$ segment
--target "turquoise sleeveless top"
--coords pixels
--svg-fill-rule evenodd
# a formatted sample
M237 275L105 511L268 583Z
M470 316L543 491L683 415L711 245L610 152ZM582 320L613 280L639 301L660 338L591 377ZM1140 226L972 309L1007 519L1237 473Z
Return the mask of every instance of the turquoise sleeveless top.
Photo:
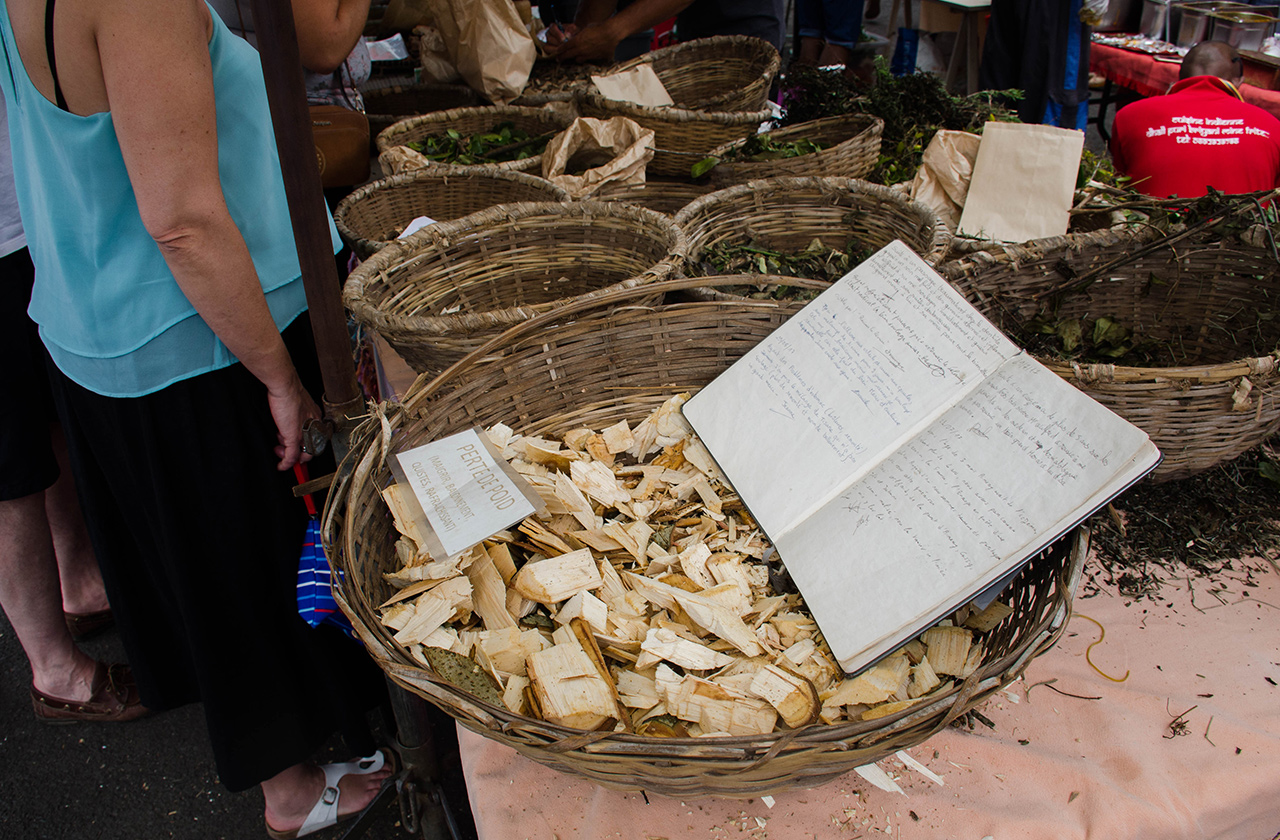
M237 361L182 294L158 247L143 226L109 112L80 116L59 109L31 84L16 47L5 1L0 0L0 85L6 97L17 193L36 276L29 312L53 360L65 375L89 390L112 398L140 396L202 373L228 366ZM229 212L245 239L276 324L282 330L307 307L258 53L247 42L231 34L215 13L209 46L213 72L221 181ZM330 217L330 232L335 254L342 246Z

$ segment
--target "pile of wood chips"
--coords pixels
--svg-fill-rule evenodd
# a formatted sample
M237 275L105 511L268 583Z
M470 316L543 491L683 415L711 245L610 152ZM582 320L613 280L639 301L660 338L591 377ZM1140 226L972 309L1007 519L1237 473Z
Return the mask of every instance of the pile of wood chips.
M548 509L450 561L430 558L405 506L414 503L409 488L395 484L382 491L402 536L395 547L404 568L386 577L399 592L380 607L382 620L415 659L445 679L513 712L581 730L607 729L661 737L755 735L822 722L879 718L926 700L977 669L984 653L972 633L988 630L1011 612L998 602L981 613L964 608L853 679L844 676L798 594L780 594L772 588L765 556L771 548L680 413L686 394L674 397L633 429L624 421L598 432L583 428L570 431L562 442L520 435L500 424L486 430L491 441L540 494Z

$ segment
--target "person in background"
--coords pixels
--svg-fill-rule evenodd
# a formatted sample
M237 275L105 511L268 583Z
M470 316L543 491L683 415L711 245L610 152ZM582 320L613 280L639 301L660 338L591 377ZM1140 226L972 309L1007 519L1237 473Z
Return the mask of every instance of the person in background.
M1190 48L1180 67L1179 79L1165 95L1138 100L1120 109L1114 117L1110 148L1116 171L1131 178L1132 187L1154 197L1196 198L1207 194L1209 187L1227 193L1245 193L1280 187L1280 120L1260 107L1242 101L1238 88L1243 78L1243 63L1237 50L1224 42L1206 41Z
M307 523L306 509L292 494L292 466L312 457L303 447L303 424L321 416L311 395L319 376L259 56L197 0L154 0L144 3L63 0L0 1L0 88L6 97L17 195L36 276L29 313L52 360L53 389L95 551L143 705L157 711L201 701L220 780L232 792L261 786L268 834L281 839L304 835L357 812L373 799L389 772L369 730L366 713L385 699L385 681L364 651L335 628L311 628L296 612L296 574ZM310 756L338 732L361 761L321 767Z
M763 38L781 52L784 41L784 0L635 0L623 8L614 0L581 0L574 24L561 30L554 28L548 32L548 44L556 49L554 56L561 61L594 62L614 61L616 47L629 36L675 16L677 36L683 41L719 35L743 35Z
M123 722L145 715L128 665L97 662L77 647L75 641L110 625L112 619L107 596L75 493L74 481L67 466L66 444L58 427L41 343L34 323L26 316L34 275L18 210L7 130L0 126L0 359L0 389L8 396L9 408L0 419L0 602L26 654L32 674L30 693L36 719L48 722L90 721ZM5 99L0 96L0 123L5 120Z
M797 0L795 7L800 42L796 60L800 64L821 66L842 65L851 68L853 55L861 36L865 0Z
M1026 96L1014 105L1021 121L1083 130L1087 127L1089 94L1088 75L1091 28L1081 20L1085 0L993 0L979 73L980 90L1022 90Z

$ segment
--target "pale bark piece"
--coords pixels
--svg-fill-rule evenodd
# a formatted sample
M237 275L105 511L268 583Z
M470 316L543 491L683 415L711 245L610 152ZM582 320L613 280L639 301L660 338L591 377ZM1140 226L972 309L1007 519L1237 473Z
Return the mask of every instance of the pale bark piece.
M570 477L579 488L590 497L609 507L615 507L621 503L630 502L630 493L621 486L611 470L606 466L596 461L574 461L570 466Z
M813 684L805 678L786 671L774 665L766 665L756 673L750 684L749 689L751 693L773 706L788 727L795 729L813 722L817 717L821 709L817 691Z
M910 665L904 656L893 655L855 677L845 680L825 702L842 705L883 703L898 692L908 675Z
M607 451L611 454L616 455L626 451L635 443L632 433L626 421L623 420L614 425L602 430L601 435L606 445Z
M392 514L397 531L414 542L419 553L425 552L427 544L425 535L419 527L417 516L421 515L411 487L394 483L380 491Z
M941 684L941 681L930 664L927 657L923 657L919 663L911 668L911 677L907 692L908 697L913 699L923 696Z
M471 583L466 578L460 576L443 583L423 595L415 603L415 614L394 637L398 643L408 645L418 642L430 635L436 629L451 619L459 607L470 604L472 591Z
M567 624L575 618L580 618L586 621L594 633L602 635L606 634L608 627L609 613L608 606L601 600L587 590L581 590L574 595L555 613L554 620L560 624Z
M774 731L778 716L776 710L766 702L734 693L707 680L686 675L672 692L667 707L677 718L700 724L704 734L722 734L734 736L745 736L765 734Z
M517 620L507 608L506 599L508 590L500 573L487 552L483 552L466 568L466 576L471 584L473 592L472 597L475 610L480 616L486 630L494 630L516 626Z
M937 626L924 631L920 637L926 648L929 661L935 673L941 675L960 676L964 671L972 639L972 632L966 629L950 626Z
M590 590L600 586L602 582L599 570L589 549L584 549L527 563L517 573L513 588L526 598L547 605L552 605L568 599L581 590Z
M495 670L507 675L525 675L527 659L531 655L549 646L546 640L539 631L533 629L521 630L517 625L490 631L482 631L478 636L477 645Z
M593 507L582 491L568 476L561 472L556 474L555 481L555 493L566 509L581 525L584 530L592 531L601 528L603 523L602 519L596 514Z
M671 630L655 628L650 630L641 644L641 650L656 660L664 660L691 670L707 671L722 667L732 662L733 658L712 650L706 646L681 637ZM638 662L637 667L644 667Z
M735 613L713 601L703 598L699 598L689 593L682 593L675 596L677 602L698 626L728 642L747 656L757 656L763 654L763 649L753 630L746 625Z
M506 585L510 585L515 576L517 570L510 552L509 546L505 543L493 543L486 546L486 550L495 567L498 571Z
M617 699L610 685L599 673L587 653L577 643L555 645L531 655L527 662L527 670L542 718L552 723L583 730L595 730L616 719Z
M994 601L986 609L978 613L970 615L963 623L965 627L980 633L988 632L993 629L1002 621L1013 613L1013 608L999 601Z

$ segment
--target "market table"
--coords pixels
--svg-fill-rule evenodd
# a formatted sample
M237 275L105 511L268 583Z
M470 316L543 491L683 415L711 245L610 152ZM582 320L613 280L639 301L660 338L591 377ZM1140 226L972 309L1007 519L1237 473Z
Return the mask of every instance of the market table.
M888 836L903 838L1037 838L1051 835L1057 838L1198 838L1270 840L1280 832L1280 576L1269 570L1254 574L1255 587L1246 583L1237 568L1216 596L1205 579L1171 580L1157 601L1131 601L1107 586L1092 598L1076 598L1076 613L1060 644L1030 664L1026 675L980 709L995 728L950 729L907 752L941 780L937 783L893 757L879 763L903 792L882 791L852 772L820 788L748 800L674 799L608 790L544 767L491 740L459 727L460 748L479 840L562 837L577 840L740 837L748 840ZM1109 676L1129 678L1115 683L1094 671L1085 656ZM1101 622L1107 631L1100 645L1098 628L1079 614Z
M1114 101L1109 88L1113 84L1131 90L1144 97L1163 95L1178 78L1181 61L1180 57L1161 57L1094 42L1090 49L1090 71L1107 79L1108 88L1104 89L1098 124L1102 127L1107 107ZM1239 87L1244 101L1259 106L1280 119L1280 91L1269 90L1246 83Z

